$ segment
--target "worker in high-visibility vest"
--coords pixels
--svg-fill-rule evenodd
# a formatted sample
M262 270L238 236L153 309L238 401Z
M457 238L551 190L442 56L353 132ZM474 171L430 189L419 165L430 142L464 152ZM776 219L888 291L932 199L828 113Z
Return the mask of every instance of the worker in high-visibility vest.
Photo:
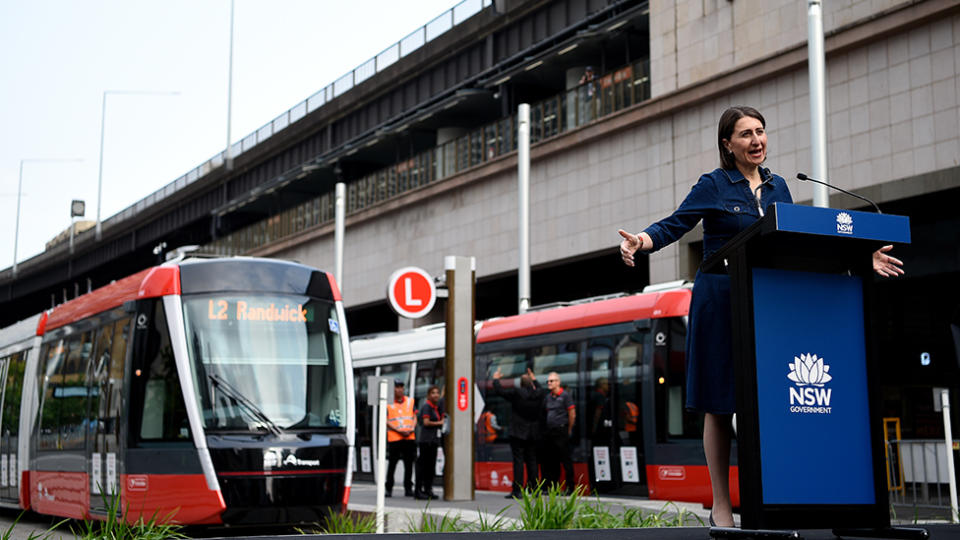
M479 442L486 444L493 443L497 438L498 432L501 428L498 423L496 416L493 412L486 408L478 420L477 427L478 438Z
M405 395L405 384L403 380L396 378L394 389L394 399L387 407L387 451L388 465L385 483L385 496L391 497L396 467L398 461L402 460L404 464L404 490L405 496L414 497L413 471L417 453L415 432L416 424L416 416L414 410L414 400L409 396Z
M638 427L640 412L639 408L633 401L624 401L623 415L624 419L624 430L629 433L633 433L638 431Z

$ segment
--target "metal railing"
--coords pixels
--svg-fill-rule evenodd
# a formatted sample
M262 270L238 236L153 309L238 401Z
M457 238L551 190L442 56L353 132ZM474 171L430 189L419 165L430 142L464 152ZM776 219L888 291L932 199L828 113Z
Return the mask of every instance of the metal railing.
M419 28L362 64L232 145L232 157L236 157L268 139L278 132L374 75L492 4L492 0L463 0L458 4ZM191 171L104 221L104 226L114 222L122 221L136 214L222 165L226 156L224 150Z
M920 508L949 510L951 505L946 459L946 448L944 440L899 440L889 441L886 445L886 455L888 490L891 504ZM955 449L959 442L954 441L953 445Z
M515 151L517 143L517 120L514 114L481 127L444 144L425 151L405 160L348 183L346 201L346 214L350 215ZM624 67L595 80L531 105L531 144L545 140L646 100L650 98L649 61L641 61ZM333 221L334 195L331 191L203 246L203 251L223 255L239 255L258 249L277 241Z

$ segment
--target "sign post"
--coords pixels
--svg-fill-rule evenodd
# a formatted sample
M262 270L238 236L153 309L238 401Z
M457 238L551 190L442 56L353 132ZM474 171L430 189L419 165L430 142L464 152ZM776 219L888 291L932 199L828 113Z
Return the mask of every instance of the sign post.
M444 500L474 500L474 410L473 389L475 346L474 332L475 312L475 257L446 256L444 263L448 293L446 316L446 361L445 365L446 413L450 421L450 428L444 439L445 470L444 475Z

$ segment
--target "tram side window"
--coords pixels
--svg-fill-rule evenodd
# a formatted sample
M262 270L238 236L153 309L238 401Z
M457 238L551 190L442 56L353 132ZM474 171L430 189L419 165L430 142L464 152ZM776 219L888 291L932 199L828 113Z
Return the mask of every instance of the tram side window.
M131 319L128 317L108 324L99 329L95 351L96 357L91 363L90 371L93 399L94 403L90 411L90 421L96 423L98 433L112 435L107 442L107 448L99 450L115 451L119 444L117 427L121 409L121 398L126 348Z
M17 439L19 432L19 419L23 380L27 351L22 351L13 354L4 359L7 365L3 396L2 421L0 428L2 432L2 447L0 453L6 454L15 453L17 448Z
M61 371L60 384L54 391L54 398L60 401L59 429L60 433L60 449L69 450L82 450L85 445L85 421L88 395L87 390L86 373L92 347L92 332L86 332L79 335L74 335L67 339L67 355L62 365Z
M367 368L354 370L355 387L356 413L357 447L370 446L372 439L373 420L372 415L372 404L369 399L368 394L367 377L375 375L375 368Z
M578 343L566 343L562 344L548 345L535 348L532 357L534 373L537 377L537 381L546 387L547 374L551 372L557 372L562 387L565 392L569 392L576 406L576 422L571 439L571 446L576 447L579 443L585 416L583 410L585 405L579 394L579 377L578 364L579 350Z
M417 362L417 372L416 372L413 396L415 400L415 405L418 409L425 401L428 390L430 386L438 386L441 390L442 395L447 395L444 391L444 370L443 361L431 360Z
M505 443L509 441L512 418L512 409L510 403L504 398L495 393L493 387L493 375L499 368L501 373L500 383L502 388L519 388L521 384L520 379L521 375L525 374L528 364L525 351L518 352L511 351L486 354L480 357L477 362L478 374L477 379L484 391L485 409L494 415L501 430L488 435L488 438L493 436L493 441L484 440L482 434L478 439L478 445ZM540 385L545 385L546 376L536 378ZM486 421L481 417L480 422Z
M671 439L699 438L702 432L700 416L687 410L685 406L686 396L686 348L685 343L686 325L681 317L659 320L656 333L658 337L654 354L655 397L656 403L656 429L658 442L665 442ZM669 336L665 343L661 336Z
M588 342L587 349L586 383L588 390L586 414L581 418L586 428L588 437L595 445L606 446L610 444L611 429L613 425L613 404L611 400L610 362L613 356L616 345L616 337L593 338Z
M60 367L66 355L66 343L63 339L49 342L44 348L42 353L41 378L39 382L41 399L40 408L40 419L38 427L38 450L56 450L59 446L59 423L61 400L54 396L61 383Z
M650 337L649 332L637 332L624 337L617 345L617 362L616 366L618 385L617 392L619 403L619 414L617 420L618 427L627 437L634 446L640 445L639 440L641 419L640 410L642 398L643 379L642 364L645 345L649 343Z
M406 363L402 364L392 364L381 367L380 377L389 377L391 384L395 380L400 380L405 383L405 394L414 398L413 389L409 388L410 384L410 375L414 365L413 363ZM393 399L393 385L389 385L387 400L389 404Z
M190 434L186 410L174 357L166 318L161 301L154 301L152 320L148 321L148 328L138 335L138 339L145 339L142 358L135 359L132 384L137 386L137 395L142 396L142 406L132 408L140 411L139 440L152 442L167 441L185 441L190 439Z

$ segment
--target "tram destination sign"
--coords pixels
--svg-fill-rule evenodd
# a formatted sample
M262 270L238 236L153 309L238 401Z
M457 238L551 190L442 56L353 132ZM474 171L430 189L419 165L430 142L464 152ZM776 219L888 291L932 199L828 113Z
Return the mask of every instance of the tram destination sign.
M209 299L208 304L207 316L209 320L238 321L291 322L289 323L312 322L314 317L312 307L306 307L301 304L289 304L279 305L275 303L258 303L253 301L237 300L230 301L225 299Z

